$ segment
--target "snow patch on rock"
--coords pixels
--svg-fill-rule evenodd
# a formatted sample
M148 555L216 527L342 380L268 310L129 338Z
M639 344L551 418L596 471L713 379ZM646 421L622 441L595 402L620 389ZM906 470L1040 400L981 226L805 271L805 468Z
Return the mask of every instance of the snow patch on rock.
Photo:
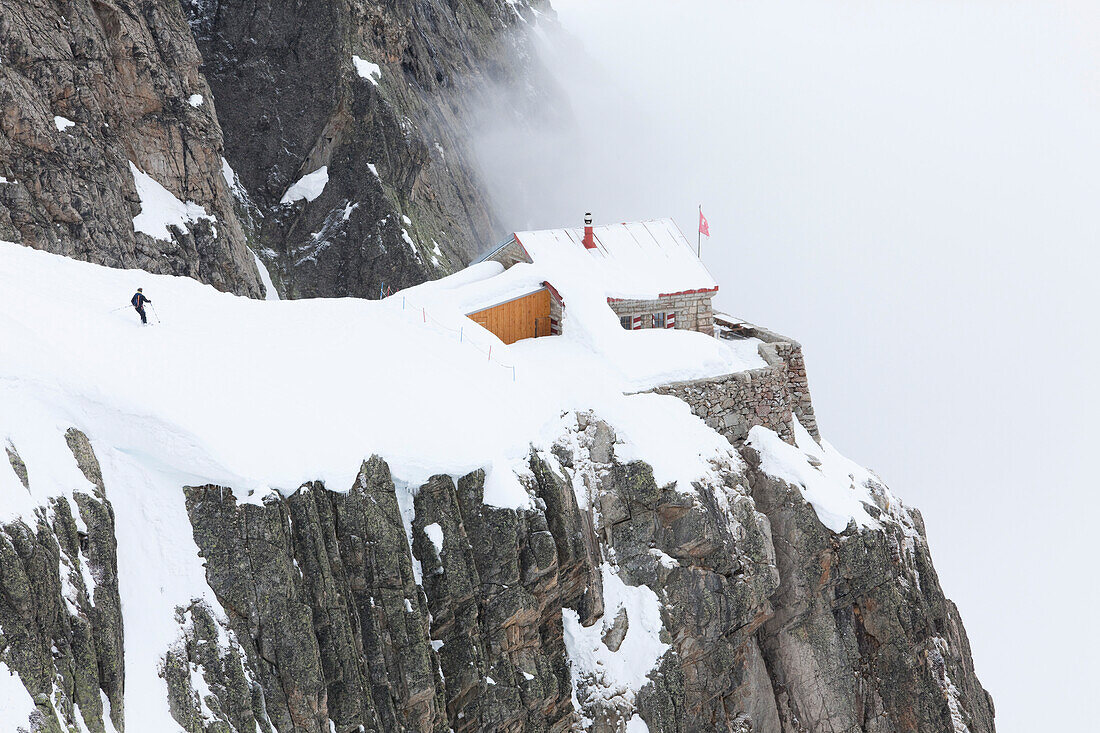
M871 472L843 456L825 440L819 445L796 419L793 425L796 445L787 444L773 431L761 426L753 426L746 443L760 454L762 472L800 489L805 499L813 507L821 522L833 532L841 533L852 520L860 527L878 527L879 523L865 510L864 504L875 504L869 487L878 481Z
M935 682L942 691L946 700L952 723L952 733L970 733L970 729L966 723L960 698L960 692L947 672L945 659L950 653L950 647L946 640L939 636L932 638L933 648L927 658Z
M140 170L134 163L129 162L130 168L141 204L141 213L133 219L134 230L164 241L172 241L172 236L169 230L170 225L185 231L188 224L204 219L215 223L216 217L208 214L202 206L191 201L184 202L180 200L150 176Z
M221 161L221 171L222 177L233 196L238 200L244 202L249 202L249 197L247 192L239 178L226 159L222 156Z
M605 562L601 567L603 581L605 612L601 620L589 627L582 626L577 612L568 608L563 609L564 639L574 687L584 700L619 701L627 706L633 706L637 693L648 681L648 675L657 665L661 657L670 647L659 639L662 626L660 614L661 605L655 592L646 586L628 586L620 579L617 569ZM604 636L612 627L616 618L625 609L628 626L618 650L613 652L604 642Z
M281 204L289 204L303 199L310 203L321 195L329 179L327 166L322 166L316 170L305 175L292 185L284 194L280 201Z
M27 724L29 716L36 710L34 700L18 675L7 666L4 662L0 660L0 711L3 711L3 719L15 723L16 725Z
M263 262L255 252L249 249L254 259L262 283L265 289L265 300L271 301L281 299L274 285L268 269Z
M381 69L379 65L368 61L357 55L353 55L352 59L357 73L360 77L369 81L377 87L381 76Z
M437 555L441 555L443 548L443 531L441 526L437 523L431 523L424 527L425 534L435 547Z
M406 229L402 227L401 232L402 240L406 243L414 255L419 259L420 259L418 248Z

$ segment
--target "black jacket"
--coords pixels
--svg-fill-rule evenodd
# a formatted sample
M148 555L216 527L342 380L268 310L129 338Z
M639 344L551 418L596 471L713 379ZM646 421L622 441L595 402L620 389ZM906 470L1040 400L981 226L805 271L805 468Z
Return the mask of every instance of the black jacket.
M140 293L135 293L131 300L132 305L136 308L140 308L146 303L151 303L152 301L139 292Z

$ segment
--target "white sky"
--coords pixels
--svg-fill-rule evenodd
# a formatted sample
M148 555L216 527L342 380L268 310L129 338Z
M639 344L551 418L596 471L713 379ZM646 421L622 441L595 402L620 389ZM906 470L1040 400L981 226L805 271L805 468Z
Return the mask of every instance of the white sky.
M901 497L923 511L942 587L961 607L981 680L994 696L1001 732L1092 729L1091 699L1100 685L1096 569L1091 554L1097 512L1100 394L1093 376L1100 348L1096 325L1100 232L1100 2L1062 1L750 0L556 0L562 23L583 45L558 51L550 63L572 102L577 128L530 134L495 129L483 145L510 229L579 224L588 209L599 223L672 215L693 238L697 203L702 203L714 238L704 242L704 258L721 284L721 307L803 341L821 430L841 451L878 471Z

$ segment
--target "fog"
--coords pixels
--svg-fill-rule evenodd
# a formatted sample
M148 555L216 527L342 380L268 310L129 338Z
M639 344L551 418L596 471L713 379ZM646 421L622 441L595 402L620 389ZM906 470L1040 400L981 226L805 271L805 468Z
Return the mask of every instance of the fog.
M875 469L907 503L922 509L941 582L964 616L980 678L995 699L999 731L1094 730L1091 702L1098 686L1097 573L1092 555L1097 517L1100 394L1093 376L1100 350L1096 326L1100 183L1100 6L1096 2L866 1L556 0L562 26L576 41L550 38L546 61L567 95L576 126L525 131L493 128L481 142L503 218L510 229L579 225L586 210L600 223L671 215L694 240L697 205L703 205L713 237L703 240L703 258L721 284L720 308L798 339L804 346L819 423L826 438L849 456Z

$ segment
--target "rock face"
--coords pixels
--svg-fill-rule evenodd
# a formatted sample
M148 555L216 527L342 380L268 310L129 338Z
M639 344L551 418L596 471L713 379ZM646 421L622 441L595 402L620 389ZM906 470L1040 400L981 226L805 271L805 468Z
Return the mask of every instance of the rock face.
M533 56L524 29L530 21L553 18L547 3L488 0L483 2L323 0L305 4L221 0L95 0L61 3L0 0L0 238L106 265L194 277L224 290L259 298L265 291L248 245L267 263L279 289L288 297L344 296L375 297L457 269L501 233L472 162L471 135L487 109L522 115L537 106L543 112L553 86ZM135 168L163 188L176 223L170 228L135 226L135 217L166 208L141 193ZM287 197L296 181L323 168L315 190Z
M233 639L241 640L249 675L233 674L258 680L266 703L236 717L252 731L252 720L270 721L276 730L328 731L330 718L337 731L374 730L565 730L571 722L570 681L562 637L562 605L590 606L598 614L598 589L577 580L594 578L591 554L582 546L562 564L544 513L495 510L481 503L481 472L458 480L438 476L422 488L414 501L416 521L407 527L397 494L413 499L395 486L383 460L365 462L355 484L348 493L334 493L312 483L285 500L271 495L262 506L237 504L232 491L213 486L187 488L187 505L208 570L208 580L222 604ZM220 702L232 685L207 664L207 681ZM176 718L186 725L201 719L196 710L183 710ZM190 687L173 694L189 700Z
M187 674L168 675L176 719L190 731L241 730L322 731L403 730L621 731L643 721L650 731L993 731L993 704L974 676L968 645L956 609L942 594L929 558L920 517L877 485L873 513L881 527L833 533L823 525L798 488L767 475L751 445L708 480L689 488L657 485L647 464L618 462L611 428L591 416L579 415L577 429L549 454L532 454L526 483L534 506L516 511L484 505L482 472L455 479L440 475L414 491L395 484L381 458L365 462L354 486L343 494L309 483L290 496L238 503L231 489L211 486L186 488L187 507L220 609L182 609L185 645L168 655L168 670L200 666L206 683L205 719ZM585 656L640 648L647 626L657 653L650 671L632 686ZM658 611L654 624L629 598L641 588ZM209 656L221 636L223 653Z
M902 506L882 485L873 488L876 505L870 511L883 528L858 531L853 524L838 536L824 527L811 507L802 500L800 490L755 469L748 472L756 505L771 522L781 583L772 600L775 610L758 634L771 677L783 730L937 731L994 731L992 700L976 680L966 634L954 604L943 596L929 555L923 522L918 511ZM751 467L759 458L750 446L742 450Z
M241 202L252 228L252 242L288 297L345 296L378 297L384 288L396 290L454 270L499 235L467 146L478 114L487 108L522 109L535 95L533 88L548 89L529 50L527 35L514 31L536 17L530 3L502 0L456 3L439 0L322 0L302 4L232 0L182 0L204 59L203 72L213 88L226 141L226 154L242 185ZM286 195L296 181L323 168L328 175L323 190L296 200ZM519 91L501 105L499 97L514 88Z
M355 731L626 731L646 728L654 733L856 731L870 733L993 732L993 704L974 674L967 638L956 609L939 588L920 517L874 480L868 481L867 522L830 531L800 485L773 475L760 432L817 467L808 432L797 427L786 440L759 424L692 486L660 485L647 462L619 460L615 432L595 415L580 413L550 451L533 451L519 478L530 500L518 510L485 504L485 473L434 477L417 488L396 482L382 458L366 460L350 488L308 483L289 495L250 495L211 485L180 488L211 595L177 608L178 641L162 651L162 675L171 716L189 733L351 733ZM0 663L18 677L36 701L26 731L123 730L125 720L121 613L112 510L92 446L83 434L71 429L65 438L88 487L50 501L31 525L23 519L0 527ZM34 485L15 444L5 450L17 480Z
M210 90L199 71L201 58L176 0L79 0L70 3L18 0L0 0L0 238L100 264L194 277L226 291L258 297L264 291L222 174L222 137ZM157 237L135 230L134 217L160 207L139 197L132 164L175 197L181 207L192 201L191 216Z
M80 731L79 720L93 733L104 733L110 724L122 731L124 719L123 621L119 593L113 510L107 498L98 462L85 434L69 429L66 438L77 464L93 489L89 492L75 491L72 498L57 497L38 513L33 527L25 519L0 525L0 662L19 677L36 702L26 731ZM26 488L34 481L19 455L17 446L8 445L7 457Z

